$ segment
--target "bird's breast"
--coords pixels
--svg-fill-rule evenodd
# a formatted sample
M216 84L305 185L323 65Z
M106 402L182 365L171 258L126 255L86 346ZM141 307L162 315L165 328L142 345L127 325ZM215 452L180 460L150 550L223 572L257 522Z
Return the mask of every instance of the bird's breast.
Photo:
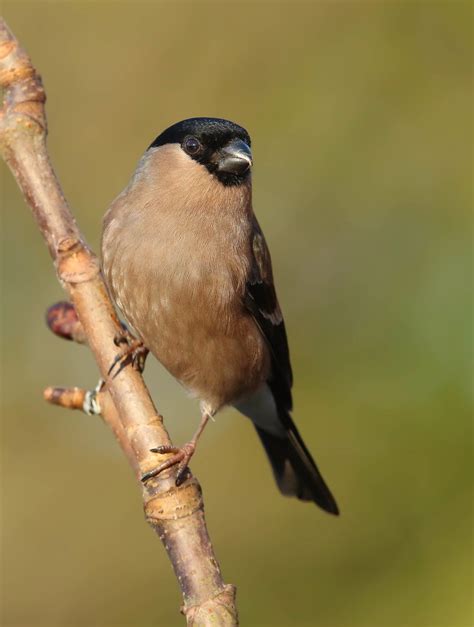
M216 219L187 220L185 226L165 214L148 225L142 220L130 220L126 228L113 220L109 221L103 240L103 263L105 276L113 297L129 323L160 362L192 393L216 409L256 389L267 376L270 362L267 348L253 319L244 308L243 300L248 269L248 248L249 236L243 225Z

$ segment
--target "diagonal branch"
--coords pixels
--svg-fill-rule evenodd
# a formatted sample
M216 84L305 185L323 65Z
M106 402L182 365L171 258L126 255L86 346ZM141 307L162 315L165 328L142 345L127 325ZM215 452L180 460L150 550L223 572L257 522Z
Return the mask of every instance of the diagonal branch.
M120 325L106 291L97 259L85 242L70 211L49 160L46 145L47 128L44 105L46 98L40 77L4 21L0 18L0 84L4 91L4 106L0 116L0 149L31 209L54 262L59 280L69 295L106 385L109 413L119 418L116 422L129 458L133 454L132 465L141 475L156 466L156 456L149 452L152 447L171 444L168 434L139 373L128 367L116 378L108 380L106 372L117 354L113 339L120 330ZM177 489L173 469L142 486L147 520L160 537L168 553L183 593L184 610L189 625L236 625L235 588L224 583L214 554L205 523L201 489L196 479L191 476Z

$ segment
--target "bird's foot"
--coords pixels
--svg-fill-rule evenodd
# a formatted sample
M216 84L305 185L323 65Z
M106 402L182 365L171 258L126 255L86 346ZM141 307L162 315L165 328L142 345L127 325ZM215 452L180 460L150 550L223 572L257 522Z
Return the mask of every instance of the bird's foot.
M177 486L181 485L188 475L188 465L195 451L196 444L193 440L180 447L166 446L160 446L149 450L152 452L162 454L166 454L170 453L173 455L155 469L152 470L146 473L141 477L141 481L145 482L149 479L158 475L165 470L177 464L176 483Z
M109 369L108 373L109 377L113 372L114 379L124 368L130 364L141 373L143 372L147 355L149 351L142 342L133 336L128 330L124 329L114 337L114 344L118 347L125 346L121 353L116 356Z

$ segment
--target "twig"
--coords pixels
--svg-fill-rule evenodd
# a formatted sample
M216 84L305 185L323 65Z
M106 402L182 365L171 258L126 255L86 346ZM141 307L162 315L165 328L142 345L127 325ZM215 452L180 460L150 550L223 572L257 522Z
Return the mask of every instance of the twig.
M46 98L40 77L4 21L0 18L0 84L5 90L4 108L0 115L0 149L31 209L53 259L59 280L69 295L82 326L84 336L96 360L102 377L106 382L107 392L99 402L106 400L102 410L106 420L112 427L135 470L142 474L156 466L157 460L149 448L170 444L170 440L139 373L128 367L116 378L107 380L107 372L118 350L113 341L120 327L100 274L98 261L86 244L69 209L49 160L46 145L47 129L44 104ZM173 469L142 487L147 520L160 537L168 553L183 593L185 615L188 625L236 625L235 587L224 583L206 528L201 490L196 479L191 476L177 489Z

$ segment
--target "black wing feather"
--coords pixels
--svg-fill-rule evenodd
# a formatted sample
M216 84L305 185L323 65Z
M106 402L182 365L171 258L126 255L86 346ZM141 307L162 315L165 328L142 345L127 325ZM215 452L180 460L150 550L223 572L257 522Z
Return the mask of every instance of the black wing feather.
M292 410L292 399L291 390L293 379L286 332L282 314L278 302L274 285L270 254L262 232L255 217L251 246L251 253L253 260L251 271L248 278L245 299L245 305L250 312L268 344L272 359L272 372L268 383L279 407L287 411Z
M282 493L296 496L303 500L312 500L328 512L337 515L339 511L336 502L319 471L310 453L306 447L290 415L292 404L291 390L293 379L285 327L274 286L270 254L262 232L255 217L251 245L252 264L246 287L245 304L266 340L270 350L272 362L272 369L268 382L277 406L278 416L286 430L286 437L278 437L260 428L256 427L271 463L276 480Z

